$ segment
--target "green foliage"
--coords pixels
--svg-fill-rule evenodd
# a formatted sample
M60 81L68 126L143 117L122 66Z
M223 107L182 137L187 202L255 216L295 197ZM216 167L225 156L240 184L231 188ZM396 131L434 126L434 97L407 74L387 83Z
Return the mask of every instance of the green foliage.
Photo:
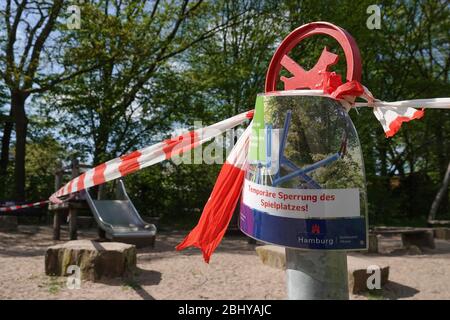
M61 145L53 138L49 136L39 137L39 140L28 143L28 148L26 160L26 170L27 172L26 187L28 198L37 200L45 199L54 192L54 173L57 168L58 161L65 158L65 153Z
M26 168L27 172L26 183L26 193L28 201L46 200L54 191L54 175L58 162L62 159L66 159L67 156L62 146L50 135L41 136L37 139L28 142L28 148L26 158ZM14 166L10 166L4 180L0 186L0 199L12 199L13 195L11 185L13 181ZM11 153L14 154L14 148Z
M190 164L174 165L171 161L160 165L156 165L125 178L125 182L128 192L139 212L146 216L155 216L161 218L160 222L164 225L174 227L178 225L185 227L190 227L195 224L209 196L217 176L220 169L219 165Z
M363 61L362 83L378 98L384 100L443 97L450 93L448 32L450 28L449 9L447 1L404 1L386 0L380 1L382 17L381 30L370 30L366 27L368 0L351 1L347 0L285 1L262 0L218 1L86 1L81 6L81 30L68 30L60 18L42 52L46 62L40 65L27 90L46 94L33 101L28 134L27 163L27 199L46 198L53 190L52 170L58 159L66 160L73 155L83 160L96 164L168 137L171 132L192 128L193 120L201 120L206 125L252 108L257 94L264 91L265 74L271 58L281 39L298 26L313 21L329 21L347 30L358 43ZM386 139L380 125L369 108L363 108L349 113L357 129L363 151L368 187L370 223L421 223L425 219L434 196L445 173L450 157L450 113L446 110L427 110L424 119L405 124L394 138ZM144 215L159 216L168 224L193 224L207 200L220 167L216 165L176 165L166 162L137 172L126 178L126 184L137 207ZM314 65L325 45L338 54L344 56L335 41L319 36L306 40L289 55L307 69ZM4 78L0 77L0 115L7 116L9 112L9 93ZM321 172L323 180L356 165L358 159L347 159L345 164L332 166ZM0 198L11 196L10 186L14 181L12 164L0 185ZM448 193L438 211L438 218L449 217ZM332 69L344 76L347 69L344 58ZM0 32L1 51L5 51L6 33ZM6 60L0 60L0 68L5 68Z

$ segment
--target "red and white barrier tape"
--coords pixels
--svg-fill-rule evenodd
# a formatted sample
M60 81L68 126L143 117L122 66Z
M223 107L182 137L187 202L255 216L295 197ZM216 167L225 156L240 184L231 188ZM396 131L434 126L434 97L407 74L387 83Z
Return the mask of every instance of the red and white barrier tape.
M110 181L129 174L136 171L163 161L190 150L220 135L226 131L239 125L253 117L253 111L248 111L217 123L210 126L198 129L179 136L133 152L129 154L119 157L99 165L69 182L50 197L50 201L54 203L58 203L62 202L59 198L84 189Z
M283 95L297 95L320 96L327 97L339 100L347 110L347 111L354 107L372 107L374 115L379 121L385 132L386 137L391 137L395 135L400 128L402 123L421 118L425 115L423 109L450 109L450 98L441 98L421 99L390 102L383 101L376 99L368 89L355 81L351 83L347 83L336 89L330 93L320 90L291 90L275 92L270 94ZM352 102L355 97L360 97L368 102ZM414 108L419 108L420 110Z
M250 124L239 139L223 165L211 194L204 208L200 219L197 225L181 243L177 245L176 250L182 250L190 246L194 246L200 248L203 253L204 261L209 262L210 257L220 242L226 230L242 189L247 162L247 154L250 143L250 139L252 123Z
M136 151L101 164L73 179L52 195L49 200L54 203L59 203L63 202L60 198L68 195L124 176L136 171L163 161L190 150L204 143L251 118L253 114L253 109L204 128L201 128ZM373 107L375 115L382 125L387 137L393 136L400 128L401 123L422 117L424 111L415 109L412 107L425 108L450 108L450 98L423 99L393 102L386 102L375 99L368 89L357 82L353 81L334 87L328 87L323 90L298 90L274 92L273 94L287 95L291 94L323 96L339 100L347 110L353 107ZM30 204L5 207L0 207L0 212L8 212L48 204L48 200ZM352 103L356 96L365 99L366 103Z
M60 198L91 187L97 185L122 177L144 168L158 163L188 151L222 134L227 130L231 129L245 122L253 117L253 109L217 123L210 126L198 129L164 141L105 162L71 180L51 196L49 200L39 202L25 205L4 207L0 207L0 212L13 211L49 203L61 203L67 200L61 200Z
M0 212L8 212L35 207L42 207L48 204L49 202L49 200L44 200L46 201L41 201L33 203L21 205L16 205L10 206L0 207Z

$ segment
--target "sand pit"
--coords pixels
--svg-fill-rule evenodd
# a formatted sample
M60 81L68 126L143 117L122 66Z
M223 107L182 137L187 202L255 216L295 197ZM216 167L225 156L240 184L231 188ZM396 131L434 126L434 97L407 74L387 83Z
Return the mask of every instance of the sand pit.
M158 235L154 249L138 249L137 270L132 278L107 280L97 283L82 281L80 289L69 289L66 284L66 278L46 276L44 272L44 255L47 247L63 242L52 240L52 229L47 226L20 226L17 232L0 232L0 299L237 299L285 299L285 276L283 271L271 268L262 264L256 254L254 245L248 244L246 238L241 236L227 237L213 256L209 265L204 263L198 250L190 249L180 253L174 250L175 246L187 232L163 232ZM374 264L383 262L391 266L390 282L382 292L365 296L352 294L351 299L450 299L450 240L436 240L436 249L429 250L419 255L406 255L401 251L396 251L395 246L399 244L400 239L390 238L385 241L380 255L365 255L364 258L373 260ZM96 230L80 231L79 239L96 239ZM63 230L61 239L67 239L67 232Z

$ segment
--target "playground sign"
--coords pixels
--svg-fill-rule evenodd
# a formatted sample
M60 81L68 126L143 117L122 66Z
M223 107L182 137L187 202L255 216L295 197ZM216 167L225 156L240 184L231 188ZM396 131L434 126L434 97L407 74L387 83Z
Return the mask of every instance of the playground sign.
M362 67L360 53L355 41L345 30L324 21L305 25L295 30L284 39L276 51L270 63L266 76L265 93L257 97L246 173L240 212L240 228L247 235L261 241L291 248L325 250L359 250L367 248L367 206L363 157L357 133L347 112L353 105L356 97L363 97L370 102L374 100L370 93L360 84ZM319 34L334 38L343 50L347 64L346 83L342 81L341 76L329 70L338 62L339 56L324 48L315 66L307 71L290 57L290 51L304 39ZM281 72L283 68L290 72L290 77L282 76Z
M258 95L256 104L249 149L248 166L243 186L240 215L240 230L251 237L264 242L299 249L332 250L358 250L365 249L367 245L367 208L364 169L361 150L356 131L346 111L340 103L330 98L311 95L304 96L300 93L272 94Z
M286 217L298 219L317 218L331 218L360 217L359 194L359 189L355 188L351 189L303 189L277 188L253 183L249 180L245 180L243 192L243 204L249 207L254 207L256 210L263 211L275 216Z
M369 101L373 100L370 94L360 84L362 67L360 53L355 41L345 30L328 23L318 22L300 27L286 37L276 51L269 66L266 78L265 94L261 94L257 97L250 145L249 162L244 183L240 214L240 228L247 235L261 241L293 248L325 250L360 250L367 248L367 205L363 157L357 133L347 112L358 95ZM304 39L317 34L331 36L342 47L347 64L346 83L342 82L341 76L328 70L338 62L339 56L324 48L315 66L307 71L290 57L290 51ZM282 76L280 71L284 68L291 73L290 77Z
M366 238L366 228L364 219L360 219L359 196L358 188L350 189L298 189L276 188L255 184L245 179L241 209L241 230L248 235L259 240L289 247L315 249L354 249L365 248ZM340 219L342 218L357 218L355 219Z

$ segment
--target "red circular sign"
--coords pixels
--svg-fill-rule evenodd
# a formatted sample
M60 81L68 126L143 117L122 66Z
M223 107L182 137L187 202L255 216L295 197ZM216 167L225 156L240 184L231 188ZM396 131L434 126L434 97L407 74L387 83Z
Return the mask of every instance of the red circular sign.
M324 71L331 65L337 63L338 56L330 52L325 48L318 62L315 67L308 71L304 70L291 59L287 55L300 41L311 36L320 34L327 35L335 39L344 50L347 67L347 71L346 80L349 81L353 80L360 81L362 68L359 49L353 37L346 30L327 22L313 22L302 26L294 30L285 38L277 49L270 63L266 76L265 91L267 92L276 91L276 84L281 79L285 84L285 90L305 88L314 89L321 85L317 81L322 78L320 74ZM297 77L289 78L278 78L282 67L287 68L291 73L295 72L298 73Z

